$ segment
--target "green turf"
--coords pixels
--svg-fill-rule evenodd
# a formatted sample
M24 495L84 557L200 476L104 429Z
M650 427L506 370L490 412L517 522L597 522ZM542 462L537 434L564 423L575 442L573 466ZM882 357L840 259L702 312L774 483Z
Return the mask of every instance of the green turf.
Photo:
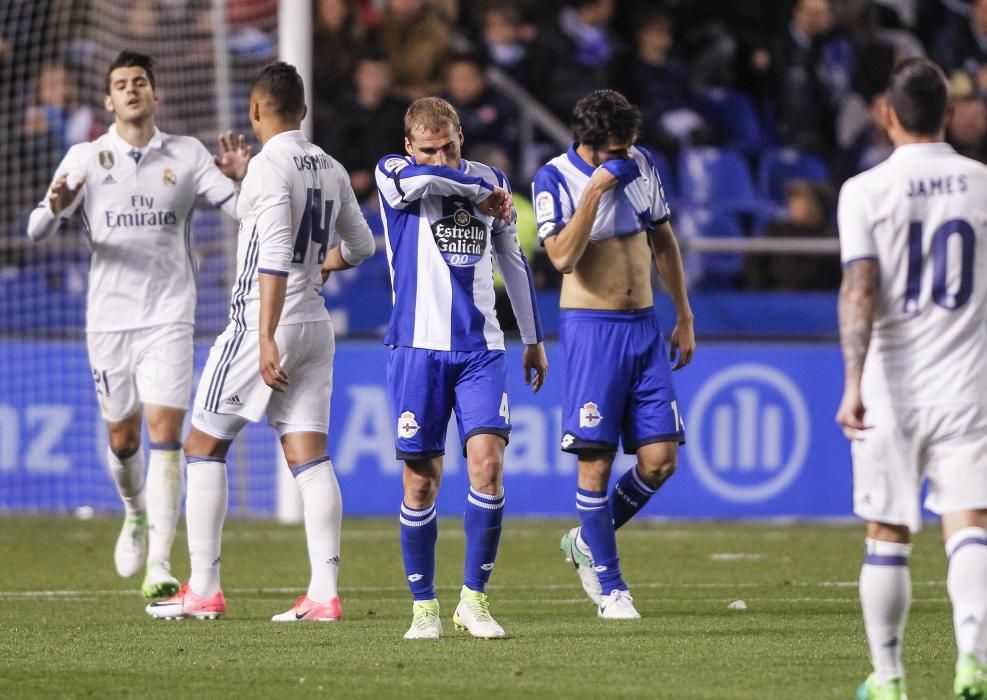
M0 698L118 697L189 698L209 697L458 698L516 697L539 698L849 698L869 670L855 584L863 551L860 526L647 523L629 525L619 533L623 567L643 620L601 622L556 548L566 522L512 519L507 524L490 594L493 613L509 634L504 641L477 641L453 630L451 619L460 584L463 538L459 521L443 519L439 543L439 591L446 637L436 642L402 640L412 612L399 557L397 519L348 519L344 526L341 584L347 619L339 624L274 624L269 616L289 608L307 581L308 566L302 529L263 522L227 522L223 567L228 616L216 622L150 620L145 616L136 578L127 582L115 576L111 559L118 521L1 517L0 522ZM954 653L942 550L934 531L919 536L913 556L914 599L905 647L911 698L944 698L950 694ZM184 578L188 570L184 538L175 545L175 573ZM729 602L745 600L747 610L728 609Z

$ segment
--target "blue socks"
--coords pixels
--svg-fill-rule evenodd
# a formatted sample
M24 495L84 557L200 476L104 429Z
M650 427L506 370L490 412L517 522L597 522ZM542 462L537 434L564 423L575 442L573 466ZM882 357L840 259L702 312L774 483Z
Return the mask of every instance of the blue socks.
M651 487L643 481L638 473L637 465L628 470L618 479L610 493L609 504L615 530L618 529L640 511L658 489Z
M603 596L607 596L614 590L628 590L620 571L614 525L606 492L598 492L579 488L577 492L577 508L581 522L581 537L593 552L593 565L601 584Z
M482 494L470 488L464 519L464 527L466 539L464 573L463 584L471 590L482 592L491 575L495 561L502 529L503 510L505 501L503 490L499 496Z
M436 598L434 587L435 565L435 546L438 530L434 503L426 508L418 510L410 508L402 503L400 518L402 556L406 575L414 600L431 600Z

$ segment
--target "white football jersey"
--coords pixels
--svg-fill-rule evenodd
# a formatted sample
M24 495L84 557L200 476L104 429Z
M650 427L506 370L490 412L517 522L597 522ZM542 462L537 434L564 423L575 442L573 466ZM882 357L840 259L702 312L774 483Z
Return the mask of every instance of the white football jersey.
M249 165L237 206L240 222L237 258L237 278L231 297L230 323L237 331L258 329L260 301L258 278L260 272L288 277L286 296L279 326L330 319L320 293L322 285L320 268L329 248L333 246L334 231L341 235L340 252L347 263L355 265L373 254L374 243L371 231L361 212L347 173L339 163L305 138L301 131L287 131L270 138Z
M56 177L67 173L70 188L84 179L84 185L70 207L59 215L63 221L79 210L92 250L87 306L86 329L91 332L121 331L173 323L194 323L197 265L191 246L191 216L198 197L235 215L235 184L218 170L207 148L195 138L167 134L156 130L148 146L138 150L119 136L114 125L99 139L71 147L56 170ZM46 197L31 216L28 233L34 238L53 221Z
M862 389L865 401L908 404L987 403L987 166L959 155L947 143L909 144L898 148L885 162L845 182L839 197L838 218L843 264L862 258L876 259L880 267L880 283L871 343L864 367Z

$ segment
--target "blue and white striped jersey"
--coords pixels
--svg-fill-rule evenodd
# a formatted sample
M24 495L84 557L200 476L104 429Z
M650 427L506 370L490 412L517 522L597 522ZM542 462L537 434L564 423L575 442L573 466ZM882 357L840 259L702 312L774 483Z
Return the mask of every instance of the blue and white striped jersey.
M640 176L626 185L620 184L603 195L589 236L590 240L603 240L649 230L668 219L670 212L653 158L648 150L639 146L632 146L629 154L639 167ZM543 243L549 237L557 234L571 219L581 199L586 186L595 169L578 155L574 143L567 152L554 158L539 169L532 185L539 239Z
M477 162L462 160L459 169L419 165L409 156L389 155L379 160L376 177L384 223L393 294L393 310L385 338L385 344L448 351L504 350L503 336L494 309L493 262L500 269L526 345L543 340L530 269L520 248L514 226L480 213L474 205L483 202L497 186L509 190L508 182L501 171Z

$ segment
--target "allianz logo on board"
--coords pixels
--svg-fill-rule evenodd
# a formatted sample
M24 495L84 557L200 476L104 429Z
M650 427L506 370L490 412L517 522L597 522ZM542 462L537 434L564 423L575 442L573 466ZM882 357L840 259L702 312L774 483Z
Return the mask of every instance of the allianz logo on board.
M811 435L811 425L805 400L800 389L786 374L772 367L755 362L728 366L709 377L696 393L686 415L688 441L686 446L691 468L705 487L725 500L737 503L756 503L769 500L785 490L799 474L807 456Z

